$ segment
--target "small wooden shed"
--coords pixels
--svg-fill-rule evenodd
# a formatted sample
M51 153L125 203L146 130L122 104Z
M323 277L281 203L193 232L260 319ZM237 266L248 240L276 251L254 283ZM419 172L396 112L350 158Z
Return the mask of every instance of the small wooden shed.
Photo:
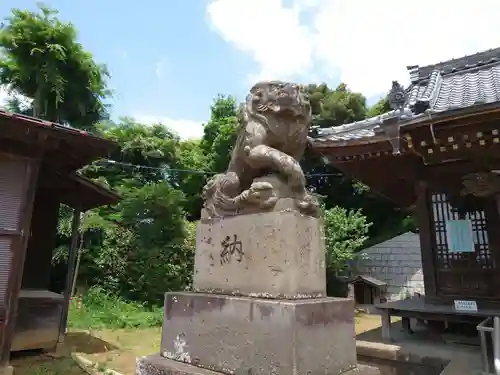
M387 283L372 277L363 275L359 275L349 280L349 297L352 297L355 301L356 305L368 305L377 304L385 301L385 296L387 285Z
M98 159L105 157L117 147L115 143L93 136L88 133L45 121L0 110L0 371L8 365L11 350L50 349L63 340L66 326L74 264L80 213L91 208L116 203L119 199L116 194L77 174L77 170ZM59 207L61 203L74 207L73 236L69 256L67 280L64 295L53 293L49 289L52 255L56 241Z

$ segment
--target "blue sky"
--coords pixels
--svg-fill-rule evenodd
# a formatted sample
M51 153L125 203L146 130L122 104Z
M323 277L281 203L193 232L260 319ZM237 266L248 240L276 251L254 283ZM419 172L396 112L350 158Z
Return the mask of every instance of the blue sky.
M113 116L128 116L182 119L201 122L207 119L212 98L219 92L241 95L245 90L244 81L245 67L249 62L208 28L205 12L205 2L197 0L148 0L129 2L110 0L86 0L81 2L64 0L52 0L44 2L59 11L61 18L73 22L78 29L81 43L94 54L96 61L107 64L112 74L110 85L115 92L113 102ZM25 0L1 0L0 5L0 15L6 15L12 7L35 9L35 1Z
M387 91L393 79L407 80L405 65L430 63L500 45L500 32L491 32L490 26L497 30L494 12L476 7L459 10L455 16L477 24L476 31L460 37L459 30L447 33L442 24L432 27L432 15L425 14L430 26L410 48L397 49L393 46L407 45L407 33L394 33L393 13L399 9L399 20L403 16L405 0L383 0L375 3L358 0L148 0L139 1L89 0L79 2L67 0L48 0L44 3L59 10L61 19L72 21L78 30L81 43L94 54L96 61L107 64L112 76L110 87L115 91L112 116L132 116L143 122L161 122L172 127L184 138L201 136L201 123L208 119L210 106L217 93L236 95L240 101L256 79L289 79L305 83L326 81L333 86L342 80L374 101ZM13 7L36 9L34 0L1 0L0 16L7 16ZM445 43L447 39L455 41L430 48L428 42L439 31ZM433 0L421 0L430 3L437 14L435 20L442 20L442 15L451 9L438 7ZM500 10L498 3L491 0L481 0ZM469 18L474 11L480 19Z

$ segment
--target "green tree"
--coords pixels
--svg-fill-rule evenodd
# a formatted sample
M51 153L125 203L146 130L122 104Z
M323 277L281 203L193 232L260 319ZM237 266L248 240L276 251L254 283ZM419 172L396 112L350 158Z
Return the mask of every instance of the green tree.
M177 162L176 167L180 170L177 174L176 186L185 193L185 212L189 220L198 220L202 206L201 191L208 178L227 169L239 127L238 112L238 107L234 98L230 96L218 95L211 107L211 114L210 119L204 126L204 133L201 140L181 141L177 146Z
M193 237L193 225L184 221L182 207L184 198L182 192L171 187L167 181L147 184L140 188L126 187L119 189L122 199L120 203L111 210L103 208L87 212L82 221L81 231L79 272L78 285L83 288L98 286L129 299L153 304L161 304L163 292L188 289L191 283L194 254ZM62 219L59 234L59 247L55 254L56 270L66 263L67 247L70 240L69 221Z
M349 262L356 259L357 252L362 246L368 238L368 230L371 225L367 220L360 210L348 210L339 206L335 206L328 210L324 210L323 217L325 229L326 257L328 270L338 276L348 269Z
M351 91L345 84L341 83L333 90L329 89L326 84L316 85L310 85L308 91L314 118L315 118L314 125L321 127L331 127L362 120L366 118L368 110L365 97L362 94Z
M383 97L369 109L368 113L368 117L373 117L389 112L391 109L387 97Z
M229 163L233 147L237 137L237 131L239 127L238 110L238 106L234 97L230 96L218 95L211 108L211 116L209 121L204 127L204 133L200 145L202 151L207 155L209 168L213 172L221 172L225 171Z
M138 123L133 118L120 118L119 124L113 124L108 121L99 124L97 128L102 136L119 144L121 148L109 156L110 160L119 162L113 165L108 162L98 163L84 170L87 176L94 178L104 178L110 186L131 186L140 187L148 183L166 180L175 185L177 174L169 169L175 169L178 162L178 155L179 137L171 130L162 124L146 125Z
M308 89L313 115L313 126L322 128L336 126L364 119L367 113L366 100L361 94L353 92L343 84L338 85L335 90L330 89L325 83L318 85L309 85ZM346 176L320 156L313 153L308 149L302 162L303 169L308 175L308 187L316 193L323 196L324 202L327 208L341 206L352 207L352 200L357 198L358 184L350 177Z
M81 248L80 286L98 286L129 299L144 301L152 304L161 303L164 291L188 289L191 282L194 251L192 242L193 226L185 221L184 211L186 196L179 188L188 185L183 173L177 174L177 168L184 162L181 149L188 149L170 129L162 125L147 126L124 117L117 125L108 121L98 126L101 135L116 142L121 146L121 150L109 158L117 163L104 161L85 168L82 173L93 179L100 180L116 190L122 199L115 207L102 207L89 212L83 220ZM67 243L69 239L68 234L61 230L61 241Z
M200 146L201 141L197 140L181 141L178 146L178 161L176 165L179 170L176 174L177 178L176 186L185 194L185 212L189 220L195 220L199 217L203 202L201 195L202 188L208 179L212 174L210 168L207 168L208 158L203 152Z
M0 59L0 84L7 86L12 92L23 95L33 100L33 115L51 121L65 123L84 129L92 129L92 125L107 115L107 108L104 101L110 94L105 80L109 76L105 66L96 64L90 53L84 50L81 44L76 41L77 34L73 24L60 21L57 17L57 11L41 5L38 12L14 9L0 29L0 48L2 52Z
M123 274L119 275L121 294L130 299L137 299L153 303L161 302L164 291L183 290L190 285L193 263L194 249L185 247L186 231L185 233L182 207L184 197L182 192L171 187L167 181L145 185L141 188L132 188L128 192L122 191L123 198L119 205L120 213L120 218L117 222L120 226L129 230L133 237L131 243L133 247L125 246L126 252L121 254L118 258L124 260L126 265Z

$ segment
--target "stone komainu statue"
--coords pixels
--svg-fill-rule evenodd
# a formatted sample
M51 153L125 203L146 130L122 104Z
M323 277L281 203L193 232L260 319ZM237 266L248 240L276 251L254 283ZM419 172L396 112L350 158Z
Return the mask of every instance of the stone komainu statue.
M283 197L283 190L287 191L285 196L294 200L298 209L306 215L318 216L318 201L306 191L304 174L298 162L303 155L306 147L309 127L311 119L311 108L303 87L296 84L276 81L258 83L252 87L242 109L240 127L229 165L225 173L216 175L210 179L203 189L204 208L203 217L223 217L249 212L268 211L273 209L279 198ZM270 175L276 178L265 178Z

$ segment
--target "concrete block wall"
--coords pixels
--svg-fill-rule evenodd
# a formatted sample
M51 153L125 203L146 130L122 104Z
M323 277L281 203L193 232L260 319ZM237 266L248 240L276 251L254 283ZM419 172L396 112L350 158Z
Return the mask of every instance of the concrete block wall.
M414 233L408 232L362 251L362 258L357 263L356 267L358 273L376 278L387 283L387 301L403 299L408 296L412 296L416 293L424 294L424 285L422 269L421 254L419 235Z

